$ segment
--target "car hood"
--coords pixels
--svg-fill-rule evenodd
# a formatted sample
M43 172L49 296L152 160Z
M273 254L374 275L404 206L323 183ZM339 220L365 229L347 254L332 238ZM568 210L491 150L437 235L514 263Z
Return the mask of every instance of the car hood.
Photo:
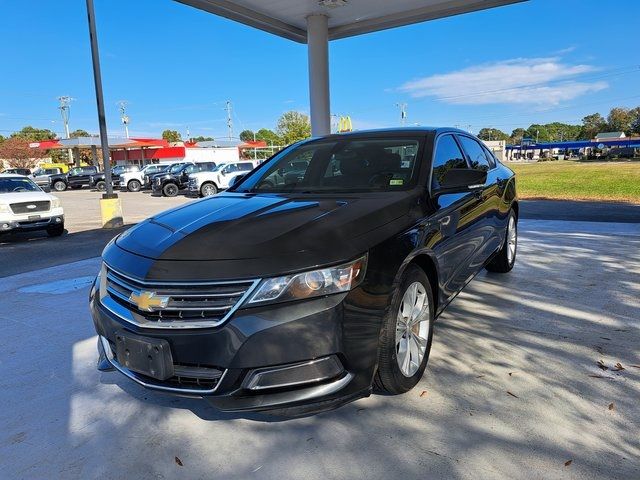
M360 254L411 224L411 207L417 204L415 197L406 192L351 196L295 196L227 193L210 197L164 212L141 223L122 234L114 243L120 250L155 261L155 271L131 272L138 276L153 277L172 268L183 270L187 268L193 273L204 268L206 262L223 262L227 271L224 276L228 278L279 273L347 260ZM105 261L123 263L114 252L106 252ZM211 277L218 276L213 272L208 272ZM184 264L178 268L175 263ZM191 276L186 271L183 276Z
M29 202L42 201L52 201L55 197L39 190L38 192L27 192L5 193L0 194L0 203L10 204L15 203Z

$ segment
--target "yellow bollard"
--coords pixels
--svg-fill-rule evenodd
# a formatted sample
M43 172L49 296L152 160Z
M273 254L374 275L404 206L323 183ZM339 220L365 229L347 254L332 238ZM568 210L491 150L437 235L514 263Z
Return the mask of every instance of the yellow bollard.
M116 228L124 226L122 208L120 199L116 196L113 198L109 198L105 195L100 200L100 205L103 228Z

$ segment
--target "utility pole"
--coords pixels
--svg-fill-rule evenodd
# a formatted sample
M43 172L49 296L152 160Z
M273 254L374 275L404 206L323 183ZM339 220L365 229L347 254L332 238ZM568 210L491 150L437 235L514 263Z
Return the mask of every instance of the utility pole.
M129 134L128 125L130 121L129 117L126 114L126 107L128 103L126 100L121 100L116 103L119 107L121 120L125 130L125 135L127 139L129 138Z
M232 105L230 100L226 100L225 108L227 115L228 136L230 141L233 137L233 125L231 113L232 111Z
M191 139L190 134L190 130L188 126L186 128L186 135L187 141L189 141L190 143Z
M400 110L400 122L402 127L406 126L407 111L406 113L407 103L396 103L396 108L397 106Z
M70 138L69 122L70 112L70 104L73 98L69 96L59 96L58 99L60 103L59 107L61 114L65 131L65 138L68 139ZM72 148L67 149L68 157L68 162L74 161Z

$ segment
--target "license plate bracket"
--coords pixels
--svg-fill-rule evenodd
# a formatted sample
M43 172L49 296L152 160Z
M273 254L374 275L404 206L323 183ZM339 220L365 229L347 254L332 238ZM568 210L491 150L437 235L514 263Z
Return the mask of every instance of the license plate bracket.
M140 336L123 330L118 330L115 335L116 357L118 362L124 367L134 372L139 373L152 378L163 381L174 376L173 360L169 344L166 340Z

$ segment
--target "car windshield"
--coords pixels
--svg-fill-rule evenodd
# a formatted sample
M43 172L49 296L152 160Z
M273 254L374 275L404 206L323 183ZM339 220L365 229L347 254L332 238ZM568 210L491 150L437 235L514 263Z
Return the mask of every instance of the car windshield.
M28 178L12 177L8 178L0 178L0 193L10 193L30 191L40 191L40 188Z
M173 164L169 169L169 173L177 173L179 172L186 167L186 164Z
M321 140L302 144L283 151L243 180L234 190L241 192L263 192L286 193L290 192L311 193L395 191L409 188L416 183L418 158L422 140L417 138L398 137L365 139L345 137L345 138Z

